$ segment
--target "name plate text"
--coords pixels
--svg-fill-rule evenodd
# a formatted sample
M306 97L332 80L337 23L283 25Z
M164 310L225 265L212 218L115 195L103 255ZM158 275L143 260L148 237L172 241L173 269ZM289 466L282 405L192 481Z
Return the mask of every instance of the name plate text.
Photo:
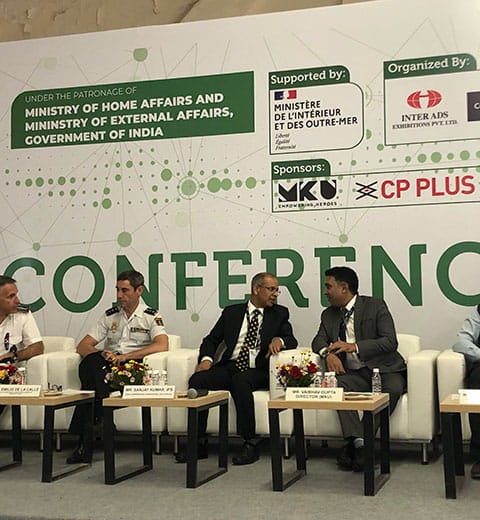
M343 388L338 387L332 388L303 387L302 387L287 387L285 398L287 400L311 400L334 401L343 401Z
M8 385L0 384L0 396L21 397L39 397L41 390L41 385Z
M123 398L175 398L175 385L125 385L123 392Z

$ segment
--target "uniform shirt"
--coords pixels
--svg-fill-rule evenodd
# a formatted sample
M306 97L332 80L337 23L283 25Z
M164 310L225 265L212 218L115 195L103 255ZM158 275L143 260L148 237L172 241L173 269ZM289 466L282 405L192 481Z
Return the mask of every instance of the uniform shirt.
M34 318L32 314L29 310L25 309L8 315L0 325L0 338L3 342L4 347L0 352L4 355L12 346L16 346L17 352L35 343L43 341Z
M96 325L88 334L100 343L105 340L103 347L104 350L125 354L142 348L151 344L154 338L159 335L166 333L162 317L158 311L147 307L143 302L140 302L136 309L128 319L124 310L117 306L112 307L105 312Z

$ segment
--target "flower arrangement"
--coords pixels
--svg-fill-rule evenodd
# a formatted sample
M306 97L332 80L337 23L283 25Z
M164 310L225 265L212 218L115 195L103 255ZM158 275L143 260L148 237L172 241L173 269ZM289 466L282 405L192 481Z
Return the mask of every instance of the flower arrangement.
M278 364L277 369L276 378L283 387L308 387L313 383L319 366L311 360L311 350L300 352L301 359L299 363L294 363L294 359L293 355L291 363Z
M0 384L18 384L17 368L14 364L6 363L0 363Z
M144 384L144 379L147 374L147 370L148 368L146 364L135 360L129 360L123 364L113 365L106 367L107 372L105 376L105 380L113 390L122 390L125 385L140 385Z

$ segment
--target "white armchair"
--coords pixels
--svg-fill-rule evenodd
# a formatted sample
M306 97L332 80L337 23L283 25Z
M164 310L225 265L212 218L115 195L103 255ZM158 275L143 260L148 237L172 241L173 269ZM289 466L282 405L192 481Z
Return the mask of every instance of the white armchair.
M390 437L392 441L415 443L421 444L422 463L428 463L428 447L431 442L437 442L438 426L438 412L436 382L436 361L439 354L438 350L421 350L419 336L407 334L398 334L398 352L406 359L408 383L407 392L400 399L390 419ZM305 437L319 437L323 440L341 437L341 428L336 411L320 410L305 415Z
M439 403L446 397L451 394L457 394L459 389L465 388L466 363L464 355L456 352L450 349L448 349L441 352L437 360L438 395ZM468 414L461 414L462 430L463 441L469 441L471 437L471 432L468 419Z

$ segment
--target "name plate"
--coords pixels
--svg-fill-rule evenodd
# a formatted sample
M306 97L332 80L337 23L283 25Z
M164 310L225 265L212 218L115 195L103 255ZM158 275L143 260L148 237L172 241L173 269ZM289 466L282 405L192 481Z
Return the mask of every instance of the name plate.
M333 401L343 401L343 388L339 387L331 388L309 387L287 387L285 398L287 400L310 400Z
M175 398L175 385L125 385L122 398Z
M459 399L459 404L480 404L480 389L458 389Z
M41 385L10 385L0 384L0 396L19 397L39 397L41 390Z

